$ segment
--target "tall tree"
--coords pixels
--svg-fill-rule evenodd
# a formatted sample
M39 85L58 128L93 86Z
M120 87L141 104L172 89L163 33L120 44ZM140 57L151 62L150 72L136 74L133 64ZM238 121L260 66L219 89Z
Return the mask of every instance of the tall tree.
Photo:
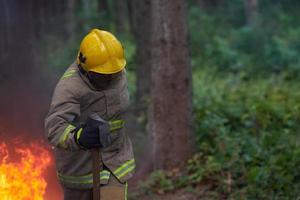
M0 2L0 6L3 10L0 16L2 15L1 20L1 36L3 33L3 37L0 43L0 47L4 47L4 51L5 57L1 59L1 65L10 67L4 67L2 71L6 71L9 76L13 77L22 76L26 77L31 71L34 63L32 54L33 50L34 38L34 30L32 21L33 19L33 14L32 10L33 0L29 0L26 2L19 0L11 1L5 0ZM28 63L28 66L22 67L24 63Z
M152 0L127 0L128 5L130 30L133 34L136 46L135 62L136 64L135 68L136 78L136 89L135 102L131 112L127 119L132 121L127 124L131 124L130 131L135 134L133 142L134 142L137 148L142 148L144 152L139 152L141 157L145 157L149 156L150 143L149 142L149 132L146 128L145 124L147 123L148 111L148 104L150 96L150 84L151 62L151 28L152 24L151 19ZM137 177L143 177L152 171L151 159L146 162L144 160L138 164L142 166L137 172Z
M151 30L152 36L152 64L151 87L150 126L153 142L153 151L154 167L157 169L167 169L179 167L189 158L192 152L191 137L192 128L191 123L191 70L187 39L186 5L184 0L152 0L152 21L153 25Z
M4 63L4 62L8 56L8 48L11 41L11 36L9 28L9 26L11 22L11 12L9 8L8 0L4 0L0 2L0 30L1 28L0 35L1 39L0 44L0 63L2 67ZM3 70L0 74L0 79L3 78L4 74Z
M101 12L107 12L109 9L108 1L106 0L98 0L98 11Z
M136 64L137 62L136 73L137 81L136 86L137 90L136 95L136 102L141 105L143 105L147 102L149 98L150 88L151 61L151 32L148 30L152 27L151 14L152 0L128 0L128 4L130 16L130 20L131 30L133 32L134 38L136 42Z
M45 29L45 4L44 0L34 0L33 3L33 9L32 7L33 16L32 25L33 23L34 31L35 35L34 35L36 39L40 39L43 34L44 33L45 33L44 27Z
M83 8L83 18L84 22L82 23L84 23L83 28L84 28L84 32L88 32L91 28L90 23L92 12L91 13L92 9L92 0L81 0L81 5Z
M203 8L208 9L215 8L219 6L223 1L224 0L208 0L210 1L204 0L192 0L192 3L197 5Z
M114 2L114 19L116 28L116 32L119 34L122 33L126 33L128 29L128 7L126 0L117 0L115 1Z
M246 16L247 21L248 25L254 26L257 22L258 8L258 0L244 0L244 4Z
M74 34L75 28L75 5L76 1L74 0L67 0L66 4L65 13L65 34L67 38L69 38Z

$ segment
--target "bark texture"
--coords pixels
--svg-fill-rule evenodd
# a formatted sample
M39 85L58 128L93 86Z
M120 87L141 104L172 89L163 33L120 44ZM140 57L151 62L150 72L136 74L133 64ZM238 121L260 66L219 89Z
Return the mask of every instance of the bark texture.
M257 23L258 7L258 0L244 0L245 12L246 16L247 24L252 26L256 24Z
M85 33L87 33L92 28L90 23L91 17L91 13L92 15L91 10L92 10L91 6L92 2L91 0L81 0L81 5L83 8L83 28Z
M67 0L65 8L65 13L64 11L65 17L65 34L66 38L70 38L74 32L75 30L75 14L74 16L75 10L75 0Z
M128 9L126 0L118 0L114 2L114 22L116 27L116 31L118 34L125 33L127 32L128 28Z
M153 33L152 38L152 72L150 120L150 124L153 143L153 161L155 169L169 169L176 168L185 164L185 162L190 156L192 152L191 138L191 72L187 38L186 9L185 1L179 0L175 0L171 1L165 0L153 0L152 3L153 8L152 19L153 26L151 32Z
M136 64L137 62L136 71L136 75L137 79L136 86L137 90L136 91L136 101L138 105L143 105L149 101L150 87L151 62L151 32L150 30L152 26L151 16L152 4L152 0L128 0L128 4L130 16L130 20L131 30L133 34L136 41Z
M108 1L106 0L98 0L98 11L101 12L107 12L109 9Z
M210 1L206 0L192 0L192 3L201 7L205 9L212 9L217 7L225 0L208 0Z
M11 16L11 12L9 8L8 0L3 0L0 4L0 28L0 38L1 36L0 45L0 62L1 66L4 66L4 64L6 61L8 57L8 49L11 42L10 31ZM1 69L0 76L0 82L4 80L3 79L8 75L2 70Z

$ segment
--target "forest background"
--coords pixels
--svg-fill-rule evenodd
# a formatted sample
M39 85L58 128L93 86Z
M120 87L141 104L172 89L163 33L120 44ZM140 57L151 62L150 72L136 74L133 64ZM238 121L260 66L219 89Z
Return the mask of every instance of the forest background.
M139 199L143 197L167 199L172 195L170 199L287 199L295 199L300 196L300 92L299 88L300 62L300 2L296 0L191 0L187 1L131 0L70 0L66 1L56 0L49 1L43 0L2 0L0 4L0 58L1 122L6 121L6 126L20 122L33 132L38 132L48 107L54 86L69 65L75 60L82 37L95 27L110 31L119 37L125 49L127 61L127 71L131 101L128 119L128 131L133 140L138 168L137 174L133 183L136 187L131 194L131 199ZM153 83L163 83L165 76L155 69L156 63L165 58L152 49L163 47L165 41L153 44L156 35L162 34L151 27L159 24L163 18L169 16L175 31L186 26L187 33L182 35L183 41L174 51L169 51L170 55L185 55L184 64L168 68L170 74L186 73L192 92L183 93L191 102L191 129L178 132L174 137L183 134L192 138L191 150L176 158L176 149L186 145L184 141L171 145L165 135L159 143L165 146L160 154L166 154L178 161L183 156L182 165L166 160L159 156L157 160L147 158L152 156L151 143L153 123L159 124L151 113L159 95L165 91L160 91L157 85L152 88ZM170 117L175 120L185 114L174 109ZM167 92L166 101L174 98L174 102L164 102L176 105L176 98ZM174 5L182 9L176 14ZM167 76L174 82L178 77ZM184 42L187 37L188 47ZM185 70L177 69L184 66ZM181 93L176 93L178 99ZM165 134L171 138L172 134Z

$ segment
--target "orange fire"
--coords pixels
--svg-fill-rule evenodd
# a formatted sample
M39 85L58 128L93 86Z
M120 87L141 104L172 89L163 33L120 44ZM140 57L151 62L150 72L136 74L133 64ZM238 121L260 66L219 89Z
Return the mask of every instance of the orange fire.
M16 144L12 143L8 143L0 142L0 200L43 200L46 189L47 184L44 177L45 171L51 162L51 157L49 151L39 142L35 142L30 144L25 147L18 145L12 152L10 147L14 147Z

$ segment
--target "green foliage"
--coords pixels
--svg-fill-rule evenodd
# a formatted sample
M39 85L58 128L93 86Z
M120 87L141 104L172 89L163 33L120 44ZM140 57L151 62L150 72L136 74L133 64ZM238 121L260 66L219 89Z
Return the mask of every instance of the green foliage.
M259 4L259 14L256 25L250 26L246 24L243 2L237 0L235 4L231 2L225 3L211 11L206 10L195 6L190 6L189 11L188 22L190 35L192 58L192 63L194 68L204 67L216 67L219 71L228 72L232 71L245 72L251 76L267 76L271 73L276 73L284 71L294 76L299 75L300 69L300 41L299 20L294 20L300 17L299 12L294 12L295 8L299 8L299 4L294 3L289 6L278 3L271 4L267 2L263 1Z
M229 74L225 76L214 72L210 70L201 70L194 74L194 88L195 96L194 100L196 133L199 155L189 163L188 169L192 169L193 174L217 181L220 193L227 194L229 199L234 199L238 197L242 199L294 199L299 195L300 181L300 145L299 141L300 121L300 94L298 90L298 82L293 81L289 82L284 80L283 76L274 76L267 79L244 80L243 74ZM230 174L230 191L226 191L224 184L229 178L223 174Z
M156 192L160 194L171 191L175 188L171 177L169 176L163 171L162 171L159 170L152 173L146 182L140 183L140 189L143 191L141 192L148 194L146 193Z

